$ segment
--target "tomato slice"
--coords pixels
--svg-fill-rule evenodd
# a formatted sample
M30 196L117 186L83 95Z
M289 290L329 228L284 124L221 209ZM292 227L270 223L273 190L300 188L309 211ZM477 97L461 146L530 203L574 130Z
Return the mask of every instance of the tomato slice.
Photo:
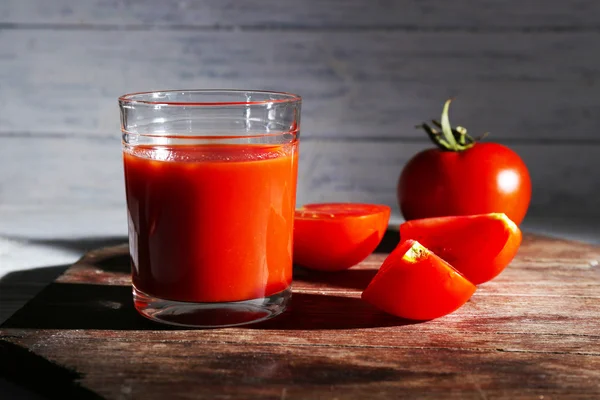
M440 317L453 312L467 302L477 288L451 266L418 242L411 240L407 240L399 245L385 260L376 275L362 294L362 299L386 312L403 318L415 320L428 320Z
M493 213L467 216L435 217L404 222L400 227L401 242L408 240L416 240L450 264L459 271L474 284L480 284L488 281L500 274L515 256L522 240L522 233L515 223L502 213Z
M387 228L390 215L390 207L383 205L352 203L329 203L325 204L312 204L303 206L295 212L294 229L294 248L293 252L294 264L311 269L326 271L338 271L350 268L362 261L373 252L381 241Z

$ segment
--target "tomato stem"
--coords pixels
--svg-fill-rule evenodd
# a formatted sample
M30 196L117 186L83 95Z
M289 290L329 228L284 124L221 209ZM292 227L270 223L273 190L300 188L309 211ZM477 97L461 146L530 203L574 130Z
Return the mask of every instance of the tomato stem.
M458 144L456 139L453 134L449 119L449 107L452 99L448 99L445 103L441 117L441 121L442 131L446 140L450 145L450 150L458 151Z
M449 119L449 107L453 99L451 98L446 101L443 108L440 121L435 120L431 120L432 124L439 129L441 129L441 132L425 123L418 125L417 128L421 128L425 130L428 135L433 142L444 151L463 151L472 147L476 144L476 142L486 137L488 133L487 132L475 139L468 134L466 128L459 126L452 128Z

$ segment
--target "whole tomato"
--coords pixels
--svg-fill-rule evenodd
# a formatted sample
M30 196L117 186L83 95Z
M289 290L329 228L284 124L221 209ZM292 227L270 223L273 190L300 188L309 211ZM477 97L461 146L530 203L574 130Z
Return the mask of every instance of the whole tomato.
M425 123L421 125L438 147L425 150L412 157L403 169L398 182L397 193L401 211L406 220L444 216L495 213L505 213L515 224L520 224L525 216L530 202L531 194L531 179L526 165L516 153L507 147L496 143L480 143L468 135L466 129L461 127L451 128L448 116L448 111L451 99L445 103L441 123L433 121L436 126L441 128L441 132Z

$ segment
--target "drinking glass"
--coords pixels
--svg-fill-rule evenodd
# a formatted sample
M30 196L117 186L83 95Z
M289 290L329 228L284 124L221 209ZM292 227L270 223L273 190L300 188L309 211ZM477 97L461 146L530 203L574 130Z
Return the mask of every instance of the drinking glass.
M293 224L296 194L301 98L290 93L240 90L173 90L127 94L120 97L121 124L134 304L140 314L152 320L173 325L196 327L234 326L263 320L282 313L291 298Z

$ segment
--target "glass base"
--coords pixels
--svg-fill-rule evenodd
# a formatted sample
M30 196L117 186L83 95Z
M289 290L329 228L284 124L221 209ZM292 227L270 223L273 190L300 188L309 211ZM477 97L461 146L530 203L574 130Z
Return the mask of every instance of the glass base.
M133 287L133 297L136 310L143 316L153 321L181 327L202 328L211 328L237 326L263 321L281 314L285 309L292 295L291 288L268 297L236 302L210 303L202 303L184 302L162 299L151 296Z

